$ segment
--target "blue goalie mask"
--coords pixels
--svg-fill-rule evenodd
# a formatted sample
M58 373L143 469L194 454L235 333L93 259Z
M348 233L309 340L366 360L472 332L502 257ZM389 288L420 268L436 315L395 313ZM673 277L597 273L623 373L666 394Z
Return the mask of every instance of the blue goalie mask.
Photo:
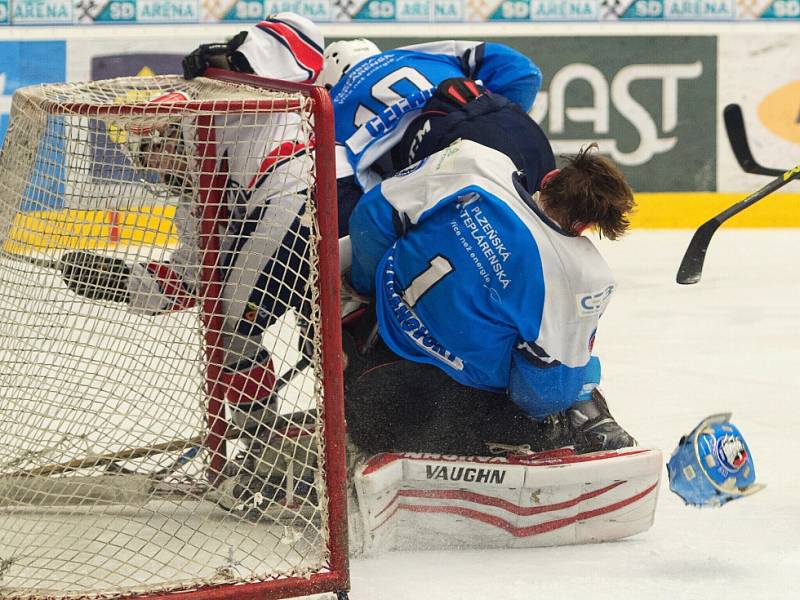
M755 469L750 451L740 431L730 422L731 412L706 417L690 434L682 437L667 465L671 490L682 498L686 504L698 506L720 506L728 502L761 490L765 486L755 483Z

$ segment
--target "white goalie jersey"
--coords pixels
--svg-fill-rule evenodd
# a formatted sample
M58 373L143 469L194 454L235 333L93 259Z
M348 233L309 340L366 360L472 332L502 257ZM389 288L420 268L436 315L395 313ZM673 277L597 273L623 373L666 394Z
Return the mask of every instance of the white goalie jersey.
M303 139L298 116L290 113L266 115L245 115L234 121L214 123L219 140L216 144L216 185L223 185L222 197L225 217L219 227L221 266L227 270L224 289L225 313L238 318L245 310L249 296L266 266L278 253L288 232L300 235L300 222L313 165L311 146ZM182 195L175 212L174 223L181 243L168 261L133 264L129 285L130 306L136 313L153 314L184 308L198 290L200 271L199 194L194 193ZM200 182L192 181L192 187L195 191ZM183 126L184 136L189 128Z

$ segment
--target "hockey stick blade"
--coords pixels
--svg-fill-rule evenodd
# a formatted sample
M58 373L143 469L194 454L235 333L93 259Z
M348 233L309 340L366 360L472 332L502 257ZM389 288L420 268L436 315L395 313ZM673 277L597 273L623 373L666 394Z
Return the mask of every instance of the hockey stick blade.
M737 161L742 169L748 173L777 177L783 175L784 171L779 169L765 167L756 162L752 154L747 138L742 110L740 105L736 104L730 104L725 107L723 114L726 131L732 149Z
M782 187L791 181L800 178L800 163L794 168L782 173L775 179L744 199L725 210L700 226L693 236L680 264L676 279L678 284L694 284L700 280L705 259L712 236L725 221Z
M713 235L719 227L721 223L714 218L708 221L699 227L694 234L689 244L679 267L676 279L677 283L685 285L690 284L695 284L700 280L707 250Z
M25 263L47 269L60 270L61 266L60 261L56 260L45 259L37 258L32 256L12 253L5 250L0 250L0 257L7 258L21 263Z

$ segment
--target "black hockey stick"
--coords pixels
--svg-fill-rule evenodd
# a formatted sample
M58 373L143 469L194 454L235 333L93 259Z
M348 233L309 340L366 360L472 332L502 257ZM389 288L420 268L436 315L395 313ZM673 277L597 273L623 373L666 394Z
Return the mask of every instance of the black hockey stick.
M5 250L0 250L0 256L19 262L25 263L44 268L56 270L61 270L61 264L59 260L44 259L22 254L17 254L9 252Z
M756 162L752 154L748 141L746 133L742 110L739 104L729 104L724 109L723 114L726 130L731 147L739 165L746 173L750 173L775 177L782 176L785 170L765 167Z
M700 280L705 257L712 237L718 228L727 220L793 180L800 179L800 163L793 168L785 172L781 172L780 176L747 197L706 222L698 228L692 238L681 262L676 279L679 284L694 284Z

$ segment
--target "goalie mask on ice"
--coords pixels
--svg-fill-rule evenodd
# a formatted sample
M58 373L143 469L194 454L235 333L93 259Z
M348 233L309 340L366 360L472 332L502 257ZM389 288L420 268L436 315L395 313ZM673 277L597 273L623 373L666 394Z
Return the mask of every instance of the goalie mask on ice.
M762 489L763 485L755 483L755 470L751 453L740 431L730 422L731 412L708 416L690 433L682 437L667 465L671 490L678 495L689 505L702 506L720 506L729 501L752 494Z

